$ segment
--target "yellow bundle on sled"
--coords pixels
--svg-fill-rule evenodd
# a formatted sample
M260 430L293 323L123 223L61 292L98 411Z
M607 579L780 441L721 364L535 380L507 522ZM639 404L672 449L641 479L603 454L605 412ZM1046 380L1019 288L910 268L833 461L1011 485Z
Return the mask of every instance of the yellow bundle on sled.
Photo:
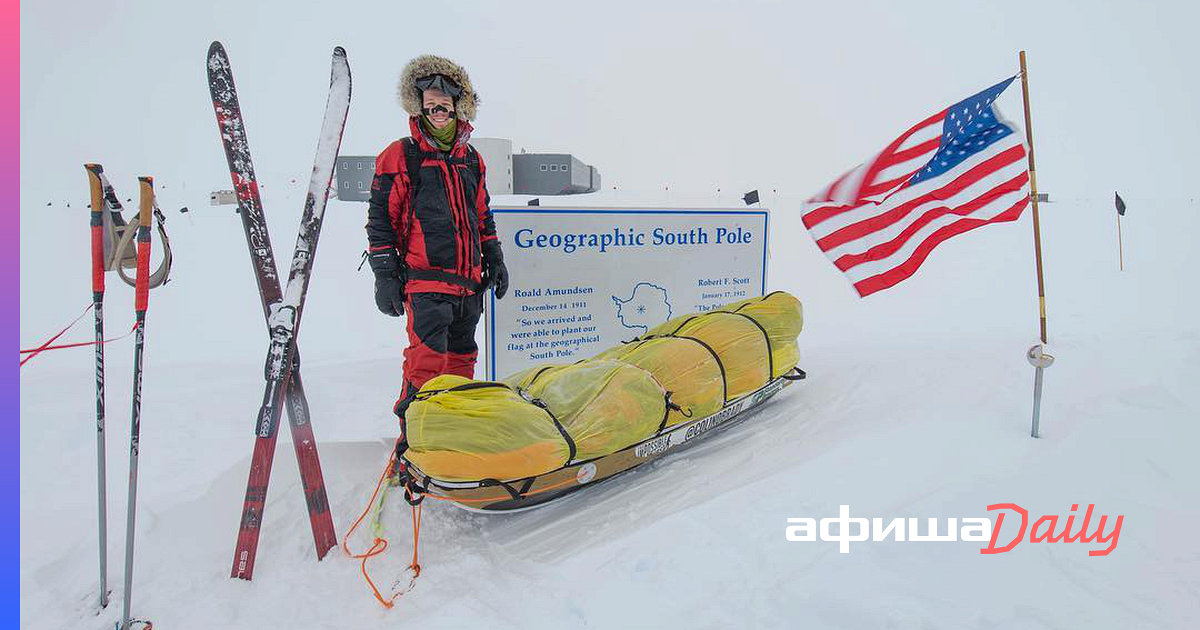
M571 462L603 457L654 436L667 427L714 414L728 402L756 390L796 366L798 359L797 337L803 325L800 301L783 291L728 304L716 310L676 317L648 331L645 335L575 364L541 366L524 370L498 382L477 381L447 374L427 381L406 413L407 459L431 477L446 481L513 480L551 472Z

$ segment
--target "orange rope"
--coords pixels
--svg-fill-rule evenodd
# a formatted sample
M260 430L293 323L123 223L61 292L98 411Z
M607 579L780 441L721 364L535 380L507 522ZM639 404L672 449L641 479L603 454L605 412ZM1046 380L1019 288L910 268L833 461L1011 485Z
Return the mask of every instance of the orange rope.
M414 541L412 562L407 568L414 573L407 587L400 591L394 591L390 597L385 598L369 575L366 565L369 558L382 554L390 545L386 539L377 536L368 550L360 554L355 554L348 548L348 538L355 531L370 512L388 475L392 471L395 460L394 449L368 503L364 510L343 537L342 548L349 557L361 560L360 571L371 589L374 596L385 608L392 608L395 601L413 588L421 570L418 557L419 536L423 513L420 504L412 506L413 532ZM393 590L399 582L398 578L393 585Z
M389 543L385 538L375 537L370 548L361 554L355 554L349 549L348 540L371 511L388 476L396 462L395 451L393 450L366 506L343 537L342 548L348 557L361 560L360 571L376 599L386 608L391 609L396 600L412 590L421 572L421 566L419 562L419 541L423 515L423 503L412 504L413 542L413 553L411 562L407 569L413 573L407 588L394 591L390 597L384 597L370 576L366 566L368 559L382 554L388 547ZM479 499L458 499L432 494L424 491L408 489L420 496L463 503L477 503L501 500L509 497L505 495ZM575 478L569 478L564 481L524 493L523 497L556 489L575 482ZM393 589L399 584L399 578L393 585Z
M386 608L392 608L396 595L389 599L383 597L368 573L366 567L367 560L371 557L379 554L386 550L388 543L386 539L376 538L374 543L367 553L361 555L361 572L371 589L375 598Z
M364 578L370 587L376 599L383 605L388 608L392 607L395 595L390 600L384 598L367 572L366 563L369 558L381 554L387 549L388 543L386 539L376 537L368 550L360 554L352 553L348 546L348 539L370 512L392 466L394 459L394 451L384 469L366 507L343 537L342 548L348 557L361 560L360 570Z
M343 537L342 547L347 556L357 559L364 556L355 554L348 549L348 539L361 523L370 511L386 478L392 467L394 459L394 451L389 458L370 499L364 510ZM368 551L363 555L375 555Z
M412 562L409 567L414 572L413 581L420 575L421 568L418 559L418 553L419 537L423 511L423 504L412 506L413 522L413 532L414 538Z

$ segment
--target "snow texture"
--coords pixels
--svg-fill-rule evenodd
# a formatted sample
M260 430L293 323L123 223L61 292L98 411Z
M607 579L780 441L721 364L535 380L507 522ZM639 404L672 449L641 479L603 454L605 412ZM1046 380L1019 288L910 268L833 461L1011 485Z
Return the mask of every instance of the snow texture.
M789 290L805 303L801 366L809 375L736 424L711 433L680 453L539 509L512 515L480 515L426 502L417 587L388 612L373 601L358 563L336 550L318 564L292 448L278 447L253 582L228 578L263 387L264 328L239 216L229 207L207 207L208 193L230 182L199 73L205 41L185 63L165 66L143 51L148 66L197 74L192 109L170 107L173 90L150 90L146 129L180 131L172 153L140 136L112 132L106 145L65 151L51 129L73 119L50 114L21 149L44 169L22 169L20 336L23 346L48 337L90 301L85 173L60 168L65 157L101 161L122 200L134 192L134 175L155 174L159 202L171 213L174 279L150 293L146 338L133 614L173 630L308 628L631 628L1183 628L1200 618L1200 556L1196 551L1200 426L1200 299L1196 292L1200 206L1187 200L1151 202L1132 197L1124 225L1125 272L1118 272L1111 190L1042 206L1050 345L1057 362L1046 371L1041 440L1028 438L1033 373L1024 356L1037 334L1030 214L941 244L913 280L862 301L803 232L800 197L762 196L772 213L768 289ZM87 349L45 353L20 370L21 626L40 629L112 628L120 613L132 339L107 347L109 562L114 605L97 612L94 357ZM398 431L390 409L399 391L405 322L376 312L371 273L354 273L364 246L365 205L333 200L305 304L302 369L337 531L343 533L366 504ZM1073 503L1094 503L1099 514L1125 516L1119 547L1108 557L1088 557L1089 545L1024 543L1005 555L981 556L978 543L858 543L841 555L836 543L784 541L787 517L834 517L843 503L858 517L985 518L988 503L1016 502L1034 514L1066 514ZM317 173L306 183L311 153L279 149L318 128L324 77L303 86L275 79L274 39L233 50L269 224L277 236L294 234ZM383 520L390 549L366 565L383 590L406 577L412 535L407 506L396 491L387 497ZM741 207L740 196L689 195L674 187L647 194L624 190L569 198L570 205ZM1079 131L1062 112L1038 148L1041 180L1055 182L1052 165ZM109 334L132 326L132 289L109 281L105 310ZM1129 164L1184 169L1189 162L1154 162L1141 150L1142 127L1113 125ZM62 90L97 68L125 66L102 57L104 63L45 66ZM804 137L818 118L777 131L817 155L831 145ZM355 151L377 151L401 127L380 117L359 119L382 142ZM42 105L55 115L71 100L102 110L92 94L70 94ZM370 547L371 533L363 529L349 541L356 552ZM724 129L710 128L680 123L693 138ZM1145 167L1149 181L1185 182ZM1047 113L1079 105L1046 99ZM1067 165L1059 168L1100 169L1090 159ZM88 326L79 326L69 341L89 339ZM567 108L550 107L547 115L577 116ZM524 204L528 197L494 198L492 202Z
M279 448L253 583L229 580L228 573L261 389L262 334L252 279L241 256L205 257L213 242L243 247L236 214L206 214L176 233L176 280L151 294L147 336L134 611L163 628L464 627L486 617L494 627L669 627L697 617L705 627L1180 627L1199 614L1197 558L1189 541L1200 516L1195 489L1200 339L1190 239L1200 228L1197 207L1182 203L1125 226L1126 272L1117 272L1111 213L1087 202L1043 205L1051 349L1059 360L1047 371L1042 440L1028 438L1032 370L1023 357L1036 332L1030 218L959 238L941 246L915 278L894 290L860 301L802 233L798 200L774 200L769 288L790 290L806 303L802 366L810 375L744 419L661 461L543 508L515 515L476 515L433 502L425 508L418 586L389 613L373 601L355 562L336 550L317 564L291 448ZM305 377L336 527L341 535L366 503L397 432L389 408L398 390L402 323L374 312L369 275L352 273L362 242L363 206L334 201L337 212L325 228L324 264L315 267L304 336ZM116 607L96 614L94 451L91 352L61 352L40 357L22 371L22 618L29 628L111 628ZM862 543L839 555L836 543L787 543L783 534L788 516L833 517L842 503L866 517L987 517L986 504L1012 501L1037 514L1066 514L1072 503L1095 503L1098 513L1126 516L1119 546L1109 557L1088 557L1085 545L1022 544L1006 555L981 556L978 543ZM82 301L87 295L85 214L30 211L22 216L22 274L64 278ZM130 345L113 345L108 353L110 559L121 558L124 462ZM405 575L411 537L407 506L392 492L383 514L390 550L367 566L383 589ZM22 282L22 339L35 339L54 326L59 287ZM132 316L118 285L110 291L109 330L121 330ZM296 199L281 189L264 200L279 231ZM372 540L360 530L350 545L361 552ZM114 560L109 583L120 586L119 562Z

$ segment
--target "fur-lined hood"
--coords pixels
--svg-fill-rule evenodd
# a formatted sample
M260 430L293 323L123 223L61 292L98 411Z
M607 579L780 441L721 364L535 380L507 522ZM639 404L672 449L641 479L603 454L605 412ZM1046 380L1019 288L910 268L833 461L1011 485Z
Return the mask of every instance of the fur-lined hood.
M459 65L448 59L433 55L422 55L411 60L405 67L401 74L397 88L398 100L406 112L412 116L419 116L422 112L422 98L416 87L416 80L434 74L442 74L459 84L464 90L456 102L456 119L470 121L475 119L478 105L480 101L465 70Z

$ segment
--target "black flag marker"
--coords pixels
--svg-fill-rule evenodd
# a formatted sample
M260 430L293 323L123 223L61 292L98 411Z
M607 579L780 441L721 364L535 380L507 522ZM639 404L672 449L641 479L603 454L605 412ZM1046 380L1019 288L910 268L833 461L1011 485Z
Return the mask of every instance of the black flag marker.
M742 197L745 204L750 205L760 202L759 193L757 189L746 193Z
M1115 202L1116 208L1118 215L1123 216L1125 215L1126 205L1122 198L1119 195L1119 193L1115 193Z
M533 199L532 199L527 202L527 206L540 206L540 200L539 198L535 198Z

